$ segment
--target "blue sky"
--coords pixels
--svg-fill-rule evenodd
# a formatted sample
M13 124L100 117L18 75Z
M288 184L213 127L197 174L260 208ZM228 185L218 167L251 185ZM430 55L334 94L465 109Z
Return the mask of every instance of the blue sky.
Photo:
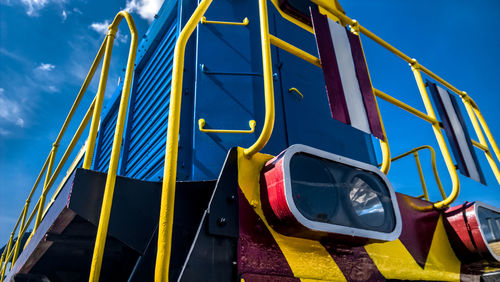
M150 21L160 6L161 0L115 0L111 1L69 0L0 0L0 246L6 241L19 214L29 191L45 159L103 38L107 25L118 11L126 8L133 13L140 35L144 34ZM500 11L500 2L494 0L466 1L462 0L452 1L395 1L345 0L341 2L348 15L407 54L417 58L419 62L473 97L481 109L496 139L500 142L500 124L499 120L500 96L498 90L500 55L500 23L496 18ZM425 110L408 65L363 37L363 42L374 86L383 91L421 110ZM425 143L437 147L430 126L385 102L379 101L393 156ZM480 200L500 207L500 189L482 153L476 151L489 185L485 187L461 176L462 191L458 202ZM389 177L396 190L414 195L420 194L420 184L413 159L409 158L393 164ZM129 38L124 24L115 44L108 84L108 99L126 62ZM439 195L433 183L428 153L423 153L421 157L432 200L439 200ZM449 177L438 151L439 170L446 192L450 190ZM94 83L82 105L88 105L96 87ZM76 116L79 120L84 112L80 111ZM74 132L74 123L67 133Z
M146 32L150 22L161 5L162 0L120 0L112 1L62 0L24 0L20 1L0 0L0 241L2 246L7 239L38 173L65 118L104 37L107 27L117 12L125 8L133 14L140 37ZM106 95L108 100L126 63L130 38L127 26L123 22L115 42ZM94 79L80 110L75 117L75 121L68 130L68 136L72 135L86 108L95 94L97 79ZM59 158L65 149L63 146L58 153ZM67 144L67 137L61 142ZM38 193L34 198L34 203L38 198ZM95 75L98 79L100 69Z

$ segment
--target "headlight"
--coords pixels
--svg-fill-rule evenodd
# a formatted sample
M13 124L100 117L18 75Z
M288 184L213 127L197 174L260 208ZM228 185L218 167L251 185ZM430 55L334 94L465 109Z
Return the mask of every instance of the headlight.
M455 250L462 260L467 261L481 260L485 259L494 262L500 262L500 209L491 206L480 202L473 202L454 207L446 211L446 224L450 239Z
M302 145L293 145L277 157L267 163L262 172L262 195L265 206L266 216L278 231L288 235L303 237L331 236L331 234L343 235L387 241L397 239L401 231L401 219L394 191L386 177L376 167L350 159Z

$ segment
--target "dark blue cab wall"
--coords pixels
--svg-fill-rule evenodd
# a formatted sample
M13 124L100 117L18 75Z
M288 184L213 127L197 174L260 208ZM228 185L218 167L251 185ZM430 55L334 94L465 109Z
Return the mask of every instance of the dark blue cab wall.
M246 16L249 20L248 26L200 24L188 43L185 59L178 166L178 180L204 180L217 178L228 150L236 146L247 147L255 142L261 132L265 113L258 3L254 0L215 0L205 15L208 21L242 22ZM121 157L120 175L147 180L160 180L162 176L168 119L174 44L180 31L191 15L197 4L194 0L166 1L139 46ZM272 46L276 118L273 135L262 152L276 155L290 145L300 143L362 161L377 164L370 136L334 120L331 116L321 69ZM270 33L316 56L317 52L314 35L283 19L270 0L268 4ZM97 150L99 160L94 167L105 171L106 160L102 156L109 155L110 147L108 134L115 125L116 113L112 100L108 112L101 125L103 137ZM249 129L249 120L255 120L257 124L255 132L250 134L212 133L200 132L197 121L202 118L206 120L206 129ZM291 87L299 89L304 96L303 100L295 93L287 92Z
M197 180L217 178L228 148L238 145L243 147L250 146L256 140L262 128L264 117L264 101L258 6L258 1L241 1L219 0L213 2L206 15L207 20L241 22L246 16L249 20L248 26L241 26L206 24L199 25L197 49L196 89L193 134L193 168L192 177ZM272 137L263 152L276 155L290 145L300 143L370 163L375 164L376 160L370 136L358 130L334 120L331 115L321 69L302 60L276 47L272 47L273 69L275 74L274 89L276 112L276 120ZM268 2L270 33L316 56L317 52L314 35L283 19L270 0ZM206 119L206 128L217 129L248 129L249 120L256 120L257 126L255 133L251 134L206 133L199 131L196 122L201 118ZM303 100L295 93L289 93L289 88L297 88L304 96Z

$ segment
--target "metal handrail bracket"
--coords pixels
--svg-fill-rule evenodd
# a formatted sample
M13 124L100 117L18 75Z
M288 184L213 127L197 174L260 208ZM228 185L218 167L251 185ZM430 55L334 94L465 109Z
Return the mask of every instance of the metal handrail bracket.
M238 130L218 129L208 129L204 128L204 127L206 123L205 119L202 118L198 120L199 129L201 132L208 133L225 133L244 134L249 134L255 132L256 122L255 120L251 120L249 121L249 125L250 129L248 130Z

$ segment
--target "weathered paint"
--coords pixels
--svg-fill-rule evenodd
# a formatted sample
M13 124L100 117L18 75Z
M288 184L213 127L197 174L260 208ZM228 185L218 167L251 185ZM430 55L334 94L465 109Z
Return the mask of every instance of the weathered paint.
M246 281L265 281L271 277L279 277L285 279L298 278L302 281L377 281L388 279L442 281L459 281L463 279L479 279L480 272L469 269L462 264L454 252L444 226L442 213L438 211L419 211L418 207L429 203L401 194L397 195L402 215L403 229L400 238L394 241L382 243L370 243L364 246L354 246L340 243L332 239L324 238L320 240L296 238L283 235L274 230L264 215L260 194L260 180L261 170L266 162L272 159L271 155L257 154L248 160L243 154L243 149L238 148L238 183L240 191L240 223L239 272Z

